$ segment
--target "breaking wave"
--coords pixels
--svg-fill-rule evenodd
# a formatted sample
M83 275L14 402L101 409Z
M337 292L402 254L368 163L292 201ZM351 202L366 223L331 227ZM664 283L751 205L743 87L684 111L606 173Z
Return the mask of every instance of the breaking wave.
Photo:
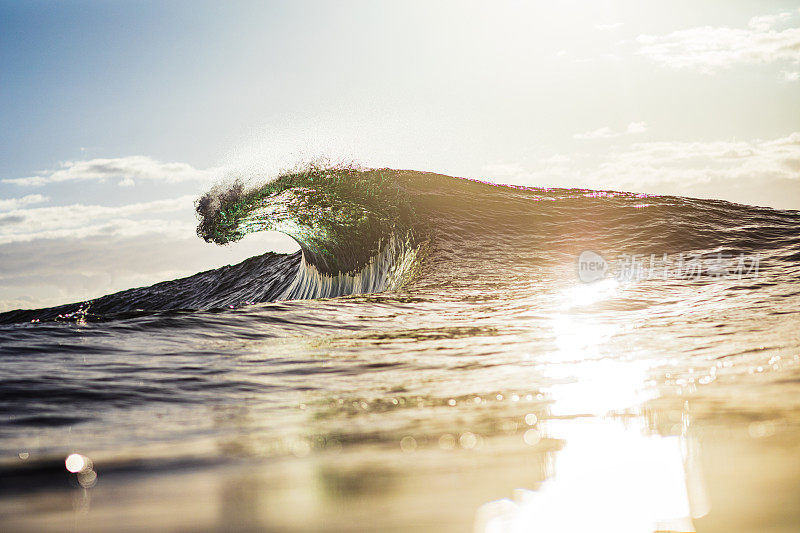
M608 257L618 254L673 254L690 252L698 255L756 253L763 258L762 269L779 263L794 270L800 258L800 214L721 201L580 189L511 187L417 171L310 166L252 187L238 181L214 188L197 199L198 235L208 242L228 246L250 233L269 230L283 232L296 240L302 251L288 255L268 253L241 263L146 287L127 290L90 301L39 310L0 313L0 322L43 320L91 320L167 311L213 309L279 300L323 298L398 290L411 286L445 293L450 286L473 286L478 293L480 282L531 284L533 270L547 264L558 267L550 270L574 278L575 257L589 249Z

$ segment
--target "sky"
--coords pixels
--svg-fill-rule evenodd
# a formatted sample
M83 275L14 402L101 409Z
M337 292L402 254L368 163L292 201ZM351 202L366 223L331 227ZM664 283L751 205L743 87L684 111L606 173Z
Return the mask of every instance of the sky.
M253 235L228 248L207 244L195 236L194 199L214 183L239 175L261 180L319 156L371 166L425 170L495 182L535 186L583 187L714 198L784 209L800 209L800 1L577 0L528 2L516 1L150 2L144 1L0 2L0 310L79 301L228 264L267 250L286 252L298 249L289 237L273 233Z

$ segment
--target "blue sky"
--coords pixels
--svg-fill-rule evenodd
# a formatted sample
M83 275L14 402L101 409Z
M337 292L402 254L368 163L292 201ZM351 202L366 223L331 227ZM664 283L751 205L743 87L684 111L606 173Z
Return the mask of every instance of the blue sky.
M52 2L0 2L0 308L43 305L82 299L235 261L264 249L291 250L294 243L277 235L256 236L225 250L207 245L194 236L191 200L217 180L238 174L256 180L318 155L356 160L368 165L436 171L506 183L607 188L719 198L781 208L800 208L800 2L740 1L726 2L575 0L562 2Z

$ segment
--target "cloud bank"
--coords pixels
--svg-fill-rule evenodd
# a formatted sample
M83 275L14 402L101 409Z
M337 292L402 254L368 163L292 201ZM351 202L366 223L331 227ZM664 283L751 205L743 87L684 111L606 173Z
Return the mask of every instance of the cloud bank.
M194 226L191 222L194 196L188 195L177 198L138 203L115 207L76 204L61 206L18 209L0 213L0 245L15 242L28 242L40 239L72 239L98 235L113 236L131 236L152 233L167 233L181 236L194 234ZM184 211L183 220L175 220L175 211Z
M117 181L120 186L131 186L140 180L170 183L191 182L205 182L213 180L219 173L219 169L199 170L186 163L174 162L164 163L147 156L129 156L118 158L101 158L79 161L68 161L61 163L60 168L41 172L33 176L2 179L3 183L25 186L38 187L48 184L75 181Z
M28 205L47 202L48 198L40 194L31 194L20 198L0 199L0 212L18 209Z
M607 139L619 137L625 135L632 135L646 132L648 128L646 122L641 121L639 122L631 122L623 132L618 132L609 127L604 127L594 130L573 135L573 138L579 140L584 140Z
M540 159L535 169L525 169L521 165L507 164L494 165L484 168L495 181L540 186L582 187L724 199L741 203L763 205L784 209L800 209L800 131L781 138L703 142L664 141L640 143L598 157L582 154L570 156L558 155Z
M638 54L661 65L676 69L694 69L705 73L709 73L728 68L736 64L757 64L781 62L800 64L800 27L791 27L780 30L776 28L800 17L797 13L784 12L779 14L755 17L750 20L747 28L714 27L707 26L684 29L664 35L641 35L636 38Z

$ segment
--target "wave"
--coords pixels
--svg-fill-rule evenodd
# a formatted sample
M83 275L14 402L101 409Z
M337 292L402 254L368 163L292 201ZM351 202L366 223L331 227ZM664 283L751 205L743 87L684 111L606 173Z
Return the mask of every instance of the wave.
M366 171L350 167L321 167L312 165L300 171L285 174L260 186L247 189L239 180L226 187L216 187L201 197L195 204L200 221L197 234L206 241L224 245L238 240L250 233L267 230L279 231L293 237L301 247L302 257L295 279L281 295L279 299L296 299L329 297L382 291L399 287L412 270L425 237L415 222L413 205L407 202L407 192L387 169Z
M212 189L197 200L198 236L209 242L227 246L250 233L267 230L280 231L296 239L302 251L288 255L268 253L233 265L150 286L124 291L90 301L39 310L0 313L0 323L40 320L99 320L142 313L220 308L287 299L324 298L395 290L414 286L442 292L451 287L472 287L477 291L486 284L531 283L545 268L550 274L574 277L575 258L587 249L609 257L620 254L713 254L756 253L764 256L763 269L771 264L796 265L800 254L800 213L734 204L723 201L581 189L512 187L418 171L310 166L249 188L239 181Z

